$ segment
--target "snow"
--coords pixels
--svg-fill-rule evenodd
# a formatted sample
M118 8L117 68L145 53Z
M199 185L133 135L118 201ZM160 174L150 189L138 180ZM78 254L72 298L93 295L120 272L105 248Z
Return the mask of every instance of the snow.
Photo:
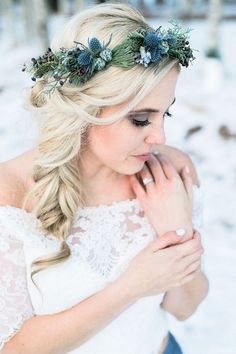
M218 134L219 129L222 125L226 125L232 133L236 133L235 115L236 105L236 91L235 87L236 67L232 61L235 61L236 47L231 41L236 35L236 24L232 22L226 22L221 25L220 33L223 61L219 62L213 59L205 59L204 54L207 26L206 22L195 22L189 24L194 30L192 34L193 47L200 50L191 68L183 69L178 84L176 94L177 98L174 106L170 110L175 116L173 120L169 120L166 124L168 143L179 147L189 153L195 163L204 193L204 227L203 234L205 250L204 257L204 269L209 279L210 289L208 296L199 307L196 313L186 321L179 323L171 317L171 327L182 346L185 354L235 354L236 334L235 324L236 316L235 298L236 292L236 224L235 220L236 184L236 138L226 140ZM202 126L200 130L186 139L185 136L188 129L195 126ZM154 26L155 21L151 21Z
M220 41L222 56L222 62L204 58L208 30L207 23L203 21L193 21L187 25L193 28L192 37L193 47L199 50L196 54L197 58L189 69L183 69L178 84L176 94L176 102L169 111L175 116L166 121L167 143L172 144L189 153L195 163L204 193L204 228L203 235L205 248L204 261L204 269L210 281L210 292L195 314L184 322L178 322L170 316L171 329L181 344L185 354L234 354L236 342L236 308L235 304L236 294L236 224L235 220L236 170L236 137L225 139L219 134L219 129L222 125L226 125L232 134L236 134L235 114L236 110L236 91L235 87L236 69L235 61L236 51L235 43L236 31L236 24L232 21L222 22L220 29ZM37 135L37 128L29 113L23 107L27 93L27 89L31 84L29 77L20 71L24 62L36 54L38 49L34 45L29 46L11 47L7 38L3 37L0 42L0 105L1 109L0 132L0 161L4 161L14 157L35 146ZM186 139L186 131L200 125L200 129ZM151 24L156 27L161 24L167 24L166 20L150 20Z

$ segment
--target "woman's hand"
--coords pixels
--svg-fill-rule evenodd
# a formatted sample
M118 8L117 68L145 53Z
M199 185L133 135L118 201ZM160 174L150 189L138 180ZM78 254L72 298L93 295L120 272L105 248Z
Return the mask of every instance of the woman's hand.
M190 174L184 169L180 176L172 164L162 155L158 153L155 157L153 154L147 163L139 173L142 181L145 178L153 178L153 182L149 183L144 187L136 175L129 176L130 183L137 197L140 201L144 209L146 215L150 223L160 237L161 236L168 231L183 228L187 231L186 232L183 242L190 238L193 232L192 225L192 180Z
M150 296L165 292L173 288L181 286L191 281L200 273L201 257L203 253L203 248L201 242L200 234L196 231L194 231L192 239L188 240L184 243L178 244L180 237L173 230L152 242L146 247L136 256L131 261L127 269L122 275L122 277L127 287L131 289L133 295L137 298L145 296Z

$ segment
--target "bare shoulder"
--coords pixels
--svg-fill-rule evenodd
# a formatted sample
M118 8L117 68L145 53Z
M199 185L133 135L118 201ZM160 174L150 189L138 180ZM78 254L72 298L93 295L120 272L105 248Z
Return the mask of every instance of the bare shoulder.
M173 147L169 145L159 145L161 146L157 146L158 151L168 158L178 171L179 172L185 167L183 166L188 166L190 170L190 173L192 177L193 181L194 184L199 185L199 180L198 178L196 169L193 162L191 158L188 154L177 148Z
M21 208L22 203L24 196L26 192L26 174L28 170L28 162L27 158L31 150L10 160L5 161L0 164L0 206L9 205L19 208Z

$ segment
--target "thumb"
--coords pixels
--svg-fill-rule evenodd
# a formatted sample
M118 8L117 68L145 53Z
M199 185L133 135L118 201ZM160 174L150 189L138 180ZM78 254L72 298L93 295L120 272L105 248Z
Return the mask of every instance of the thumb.
M177 231L170 231L166 233L152 242L149 246L152 252L155 252L161 249L163 249L172 245L176 245L176 244L180 243L181 240L183 236L179 236L176 232Z

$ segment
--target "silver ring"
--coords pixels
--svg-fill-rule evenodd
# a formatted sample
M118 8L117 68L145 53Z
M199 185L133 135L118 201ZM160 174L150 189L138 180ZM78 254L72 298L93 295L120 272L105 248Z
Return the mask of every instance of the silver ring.
M143 180L143 184L146 185L152 182L154 182L153 178L144 178Z

